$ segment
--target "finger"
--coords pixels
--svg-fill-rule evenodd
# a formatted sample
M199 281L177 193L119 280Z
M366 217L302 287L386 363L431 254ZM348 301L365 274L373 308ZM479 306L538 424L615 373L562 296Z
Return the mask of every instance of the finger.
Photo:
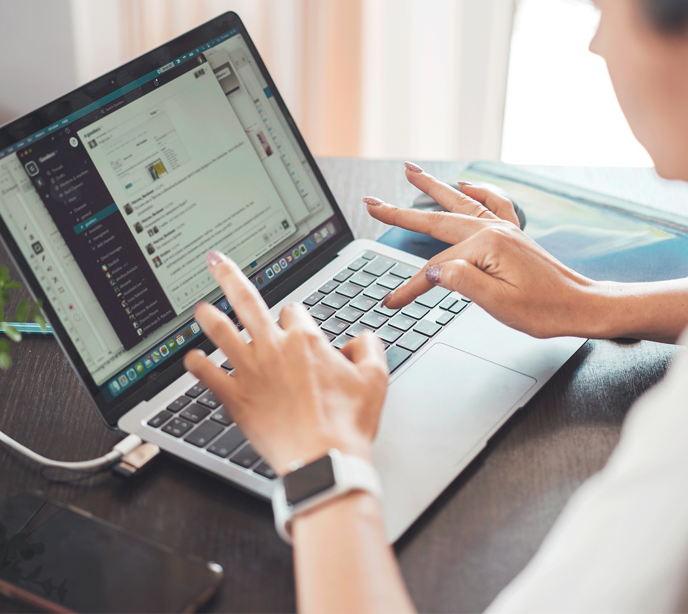
M246 361L246 354L249 347L236 326L228 316L215 307L207 303L202 303L196 308L195 317L206 335L216 347L222 350L234 367L240 368Z
M257 290L243 273L236 263L220 252L214 251L208 254L207 258L210 271L213 276L220 286L242 324L247 329L253 340L258 342L273 335L277 327L263 299Z
M413 209L401 209L369 197L363 201L367 203L369 215L386 224L425 234L444 242L454 244L463 241L486 227L489 220L485 218L470 217L454 213L438 211L421 211Z
M226 399L232 399L236 383L234 379L228 375L225 370L217 366L200 350L193 350L186 355L184 359L184 367L202 382L207 385L216 396L225 402Z
M313 332L317 331L322 334L314 319L303 305L299 303L292 303L286 305L281 311L279 320L281 328L285 330L296 328Z
M486 307L489 311L494 301L499 285L504 283L480 269L467 260L458 259L432 266L428 271L427 277L436 280L438 285L450 290L456 291L479 305Z
M366 332L351 340L345 345L341 351L342 354L353 363L358 366L361 371L370 373L378 377L387 377L389 373L388 366L384 351L384 347L380 339L372 333Z
M466 195L485 206L498 217L504 220L511 222L520 227L520 223L517 216L512 202L508 199L486 188L475 186L466 182L460 182L459 186L462 192Z
M406 163L406 176L409 182L422 191L429 195L433 200L450 212L466 215L471 215L480 203L475 201L470 195L463 193L422 170L418 166L411 163ZM485 213L481 216L489 219L496 217L490 213Z

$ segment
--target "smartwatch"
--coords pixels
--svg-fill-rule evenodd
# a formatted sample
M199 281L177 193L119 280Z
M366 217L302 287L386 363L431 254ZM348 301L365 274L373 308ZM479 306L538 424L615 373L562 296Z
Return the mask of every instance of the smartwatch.
M317 507L335 498L356 490L367 491L382 500L382 489L379 477L374 467L359 457L342 454L338 449L331 449L326 455L308 464L298 461L290 465L291 472L278 481L272 499L276 528L279 535L286 543L291 544L291 522L294 516Z

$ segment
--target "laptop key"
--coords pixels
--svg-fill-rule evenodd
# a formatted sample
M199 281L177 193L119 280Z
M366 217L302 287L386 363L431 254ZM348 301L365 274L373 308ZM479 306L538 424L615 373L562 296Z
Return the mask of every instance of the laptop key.
M416 324L416 320L412 318L399 314L389 320L389 325L405 332L409 330Z
M390 274L387 274L380 278L377 282L380 285L390 290L393 290L400 286L403 282L403 280Z
M406 334L397 344L398 347L414 352L418 351L429 339L425 336L413 331Z
M215 396L212 392L208 391L199 398L196 402L201 405L212 410L216 409L222 404Z
M375 312L379 313L387 317L391 317L398 313L399 310L392 310L386 307L380 306L379 306L375 308Z
M418 332L426 336L431 337L438 333L442 328L439 324L432 322L428 320L422 320L414 327L414 331Z
M321 327L324 331L329 332L333 334L338 335L346 331L350 324L336 318L332 318L324 323Z
M363 316L364 312L359 311L349 306L342 309L337 313L337 317L342 320L346 322L351 324L355 322Z
M360 320L361 324L368 326L374 329L378 329L387 323L388 319L387 317L381 314L374 312L365 315L365 317Z
M366 273L378 277L383 275L393 267L397 263L393 260L382 256L378 256L363 269Z
M370 261L375 259L376 257L377 259L377 254L375 254L371 252L364 252L361 257L366 260Z
M149 420L147 424L153 428L157 428L161 426L169 420L173 415L172 413L166 410L162 410L164 411L159 412L156 416Z
M207 390L207 386L206 386L201 382L199 382L186 392L186 395L194 399L201 395L201 394Z
M227 409L223 405L212 415L210 419L214 421L223 426L229 426L234 423Z
M339 285L340 284L334 281L329 281L319 289L319 293L320 292L324 294L329 294L335 290Z
M441 287L437 286L418 298L415 302L431 309L440 304L451 292Z
M239 447L246 439L242 432L235 426L233 426L207 448L207 451L222 458L226 458L231 453Z
M448 324L455 318L455 314L454 314L450 312L445 312L445 313L438 318L437 317L436 323L440 325L444 326Z
M184 440L189 443L200 448L204 447L224 430L224 427L215 422L209 421L205 421L193 430Z
M340 294L336 292L326 297L321 303L326 306L336 310L340 309L346 305L349 301L349 299Z
M333 280L336 282L341 283L346 281L353 275L353 271L348 269L345 269L333 277Z
M209 415L212 412L208 409L200 406L196 404L192 404L181 412L180 417L194 423L198 423Z
M375 332L369 328L364 326L360 321L352 326L346 331L346 335L350 337L357 337L365 332Z
M390 271L391 274L404 279L408 279L414 275L419 272L420 269L405 264L399 263Z
M169 422L163 427L162 431L168 434L178 438L182 436L192 428L193 423L179 418L175 418Z
M357 297L350 302L350 306L351 306L362 311L367 312L374 307L378 303L373 299L362 295Z
M348 334L342 334L333 341L332 344L335 348L341 350L351 339L352 338L346 335Z
M329 307L320 304L313 307L309 310L312 316L317 320L324 321L331 317L335 312L335 310Z
M326 295L320 292L315 292L302 301L306 306L311 307L317 304L324 296Z
M363 287L367 287L371 285L377 278L362 271L357 273L351 277L350 282Z
M448 310L455 305L458 301L459 300L451 296L449 296L440 303L439 307L444 310Z
M389 294L389 290L376 284L369 287L363 292L364 296L371 298L378 301L382 299Z
M384 341L389 343L393 343L402 335L402 331L393 328L387 325L376 331L376 335Z
M358 271L362 268L368 264L368 260L363 257L361 257L354 260L350 265L349 263L348 268L354 271Z
M412 352L395 346L393 346L386 350L386 356L390 373L391 374L395 372L398 368L412 356Z
M325 336L329 342L333 342L335 340L336 336L326 331L322 331Z
M430 310L426 307L413 303L406 307L402 310L402 314L409 317L419 320L426 316Z
M230 459L230 461L247 469L254 465L260 458L260 456L255 450L249 442Z
M225 360L221 365L222 368L228 371L232 371L234 368L232 364L231 364L229 360Z
M177 399L167 406L167 410L172 411L170 412L176 413L188 405L192 400L188 397L184 396Z
M258 466L253 469L253 472L266 478L270 480L274 480L277 476L274 470L268 465L266 461L262 461Z
M463 301L457 301L457 303L451 307L449 311L454 314L458 314L468 307L469 303L467 303Z
M363 288L354 284L349 282L342 284L337 290L336 292L349 298L353 298L357 296L363 291Z

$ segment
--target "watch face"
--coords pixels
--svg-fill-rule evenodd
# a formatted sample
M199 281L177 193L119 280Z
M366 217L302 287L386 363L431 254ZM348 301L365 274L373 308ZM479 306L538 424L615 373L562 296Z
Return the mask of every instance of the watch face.
M285 476L283 480L286 498L289 505L295 505L315 495L332 488L335 484L334 472L330 456L328 455L317 460Z

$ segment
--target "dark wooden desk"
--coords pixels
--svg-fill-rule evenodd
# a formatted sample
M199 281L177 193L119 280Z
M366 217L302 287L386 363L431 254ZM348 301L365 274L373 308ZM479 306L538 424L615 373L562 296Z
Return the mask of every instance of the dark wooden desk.
M481 611L529 561L575 488L603 466L616 443L624 415L638 396L661 379L676 348L652 343L588 342L524 409L514 416L467 469L398 543L397 550L404 574L418 609L425 612ZM227 576L211 612L289 611L295 608L291 552L275 534L269 505L174 459L163 458L136 482L124 483L107 474L84 483L57 485L45 481L35 468L0 447L0 500L28 489L38 488L63 501L75 504L118 525L149 536L168 545L221 563ZM113 447L119 436L105 427L52 338L27 338L13 350L14 367L0 374L0 429L39 452L60 460L79 460L99 456ZM381 226L368 218L359 198L370 193L399 204L409 204L415 192L404 180L401 163L357 160L322 160L322 168L359 237L377 237ZM452 178L461 166L453 163L428 163L425 168L441 177ZM15 611L17 607L0 600L0 611Z

